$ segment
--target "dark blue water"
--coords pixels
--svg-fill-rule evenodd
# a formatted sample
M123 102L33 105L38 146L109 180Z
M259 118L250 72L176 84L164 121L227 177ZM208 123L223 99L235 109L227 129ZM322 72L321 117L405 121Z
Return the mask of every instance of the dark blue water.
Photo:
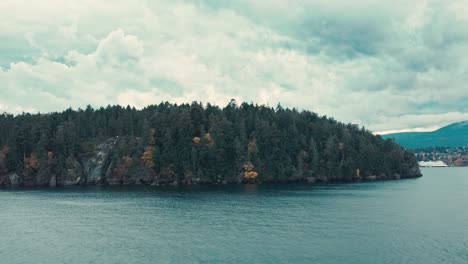
M205 186L189 188L77 188L34 190L0 190L0 263L373 263L419 263L423 264L468 263L468 168L432 168L423 170L424 177L420 179L352 184L314 185Z

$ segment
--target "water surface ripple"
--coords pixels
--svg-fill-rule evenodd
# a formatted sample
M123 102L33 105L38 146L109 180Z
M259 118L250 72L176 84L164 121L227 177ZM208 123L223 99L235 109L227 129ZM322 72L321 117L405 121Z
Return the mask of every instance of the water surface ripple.
M27 190L0 190L0 263L222 263L419 263L423 264L468 263L468 168L430 168L422 170L425 176L421 179L353 184L298 185L197 186L188 188L160 188L134 187L104 188L94 187Z

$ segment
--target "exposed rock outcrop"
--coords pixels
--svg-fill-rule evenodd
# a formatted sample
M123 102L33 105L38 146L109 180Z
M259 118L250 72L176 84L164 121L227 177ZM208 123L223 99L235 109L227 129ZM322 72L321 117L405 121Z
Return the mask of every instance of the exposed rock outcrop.
M56 183L59 185L77 185L81 183L83 176L83 170L81 165L76 158L68 158L65 164L65 168L62 172L61 179Z
M84 184L106 184L106 175L110 175L107 173L109 162L109 156L111 151L115 146L117 140L116 138L112 138L96 146L95 150L92 156L88 158L83 159L83 168L84 176L82 182Z
M377 180L377 176L373 175L369 175L371 176L368 176L364 179L368 181L373 181Z
M15 187L19 186L20 182L20 179L17 173L12 173L8 175L8 178L10 182L10 186Z
M49 182L49 186L52 187L56 187L57 185L57 179L56 175L53 175L50 180Z
M20 185L20 178L17 173L10 173L6 174L0 175L0 186L16 187Z

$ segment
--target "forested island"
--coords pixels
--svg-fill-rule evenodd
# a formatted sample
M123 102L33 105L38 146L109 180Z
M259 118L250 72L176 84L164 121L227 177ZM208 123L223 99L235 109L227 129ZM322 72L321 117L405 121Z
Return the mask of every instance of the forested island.
M356 125L340 123L333 119L308 111L243 103L239 105L233 100L223 108L214 105L197 103L176 105L166 102L139 110L131 107L111 106L94 109L90 106L85 109L72 110L43 114L26 114L14 115L5 113L0 116L0 186L57 186L94 184L109 185L143 184L148 185L217 184L261 182L322 182L412 178L421 176L415 156L390 139L385 140Z

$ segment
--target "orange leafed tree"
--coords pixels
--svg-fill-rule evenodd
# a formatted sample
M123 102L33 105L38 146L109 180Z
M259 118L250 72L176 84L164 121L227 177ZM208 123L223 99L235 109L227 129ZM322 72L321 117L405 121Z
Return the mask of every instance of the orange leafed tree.
M252 171L254 168L253 164L249 162L246 162L243 166L244 171Z
M130 166L132 162L132 158L128 157L129 156L125 156L123 157L122 157L119 163L114 169L114 174L118 175L118 176L121 180L125 174L125 172Z
M254 172L254 167L252 163L250 162L245 162L243 166L244 174L244 178L249 179L254 179L258 177L258 174L255 170Z
M215 142L210 133L206 133L204 136L204 140L205 140L208 146L213 146Z
M145 148L143 153L141 159L144 163L144 165L148 168L153 168L155 164L153 159L154 147L156 141L155 140L155 130L154 128L150 128L149 135L149 140L148 144Z
M37 170L39 167L39 161L37 157L33 154L30 158L25 158L25 167L29 169Z
M145 151L144 151L142 156L141 159L144 163L147 168L153 168L155 164L154 165L153 156L153 148L155 148L151 146L147 146L146 148L145 146Z
M248 171L250 172L245 172L244 177L248 179L253 179L257 178L258 174L257 172L253 171Z

